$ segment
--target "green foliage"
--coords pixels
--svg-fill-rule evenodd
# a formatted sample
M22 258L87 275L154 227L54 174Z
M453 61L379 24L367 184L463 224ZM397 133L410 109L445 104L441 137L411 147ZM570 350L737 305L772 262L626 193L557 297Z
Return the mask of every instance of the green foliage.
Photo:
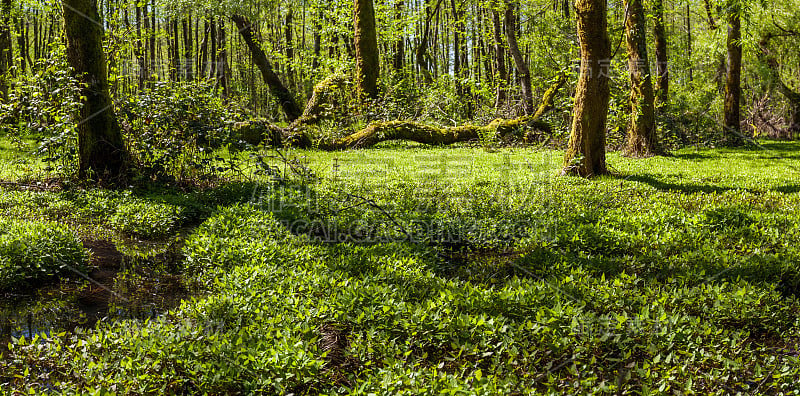
M126 140L130 151L137 162L137 171L145 178L167 179L176 178L183 179L199 175L201 176L215 173L217 169L212 150L230 142L228 124L238 117L225 106L211 85L204 83L177 85L160 83L138 95L129 97L119 104L119 118L124 127Z
M776 161L774 156L796 150L795 143L768 144L765 150L681 150L672 157L633 161L612 154L610 164L631 174L591 181L552 177L560 167L560 153L548 151L401 148L338 153L286 152L289 158L305 157L319 178L304 186L286 184L236 185L185 198L148 195L150 201L178 205L189 200L221 206L187 238L183 247L185 279L205 292L157 320L112 322L78 335L55 334L45 339L15 341L0 366L0 381L18 389L39 390L37 367L46 367L50 392L79 393L113 389L120 393L419 394L455 393L468 394L631 392L727 394L733 392L797 393L798 286L800 233L794 158ZM133 204L141 201L124 195L94 193L81 199ZM246 195L250 203L229 204Z
M65 276L74 275L79 271L85 270L88 260L88 254L74 234L66 227L50 222L21 221L0 217L0 289L6 289L12 287L18 287L56 276Z
M109 217L109 224L116 229L124 233L129 235L152 239L169 235L175 231L180 226L184 215L181 207L168 204L150 203L144 201L134 200L125 203L119 206L113 216Z
M50 56L38 60L33 68L35 72L29 75L25 74L14 80L9 93L9 98L7 102L0 101L0 135L4 134L19 139L33 137L40 141L37 154L50 164L46 169L69 175L77 168L77 144L76 125L80 108L80 86L66 60L65 49L63 43L53 43L48 49Z

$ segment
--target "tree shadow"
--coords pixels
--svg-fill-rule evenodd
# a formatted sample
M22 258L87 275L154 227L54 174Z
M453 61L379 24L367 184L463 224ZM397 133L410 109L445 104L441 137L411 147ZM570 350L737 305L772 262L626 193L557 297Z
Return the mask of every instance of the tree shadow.
M663 181L651 174L636 174L632 175L620 175L615 177L623 180L632 181L649 185L661 191L667 191L678 192L688 194L700 192L707 193L721 193L727 191L734 190L734 188L708 184L692 183L688 183L682 184Z

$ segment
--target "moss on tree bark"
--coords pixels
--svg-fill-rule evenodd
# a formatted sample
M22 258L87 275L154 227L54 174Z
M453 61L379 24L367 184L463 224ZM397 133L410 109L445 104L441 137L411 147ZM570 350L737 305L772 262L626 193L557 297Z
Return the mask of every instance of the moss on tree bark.
M378 95L379 59L375 18L373 0L354 0L355 49L356 51L356 74L357 84L361 92L369 98L376 98Z
M103 25L98 13L96 0L63 0L65 34L67 41L67 59L83 84L82 95L85 99L80 112L80 121L78 125L79 167L79 176L83 178L108 179L115 179L121 176L128 159L127 152L109 93L106 59L103 49Z
M610 94L608 83L608 70L610 59L610 45L607 32L606 9L606 0L576 0L575 7L578 21L577 29L581 50L581 70L574 101L574 113L571 133L564 159L562 174L589 177L607 174L605 147L606 124Z
M647 157L657 154L659 150L657 140L655 118L654 96L647 53L644 12L642 0L627 0L625 4L629 14L625 24L625 32L628 57L628 64L631 83L630 102L631 110L629 123L627 129L627 139L624 151L625 155L633 157Z

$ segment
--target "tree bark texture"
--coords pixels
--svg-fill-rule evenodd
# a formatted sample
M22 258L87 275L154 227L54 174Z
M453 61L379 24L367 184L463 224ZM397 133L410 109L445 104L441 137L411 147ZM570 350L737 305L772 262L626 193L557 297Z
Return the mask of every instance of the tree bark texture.
M605 157L605 145L606 125L610 94L608 82L608 70L610 59L610 44L607 31L606 8L606 0L577 0L575 4L577 19L577 29L581 52L581 70L575 96L572 129L565 156L563 174L587 177L598 176L608 173Z
M733 146L737 146L744 143L740 130L740 110L741 88L742 52L741 37L741 22L740 9L736 4L727 11L728 26L727 45L727 67L726 80L724 94L724 131L727 144Z
M655 115L654 96L647 54L645 19L642 0L628 0L624 3L628 12L628 17L625 23L625 33L628 56L628 64L631 83L630 102L631 108L630 119L627 129L627 138L625 150L626 155L634 157L646 157L654 155L658 150L655 122Z
M667 45L667 39L664 18L664 9L663 0L654 0L654 28L656 71L656 84L657 98L660 104L666 104L669 99L669 75Z
M377 37L373 0L354 0L354 16L356 64L356 79L357 85L362 93L369 98L376 98L378 95L378 88L377 84L379 75L380 62L378 50Z
M78 124L79 176L83 178L114 179L121 176L128 158L120 128L115 115L109 92L106 59L103 50L103 26L98 13L96 0L63 0L65 34L67 42L67 59L83 84L82 95L85 99L80 112L80 120Z

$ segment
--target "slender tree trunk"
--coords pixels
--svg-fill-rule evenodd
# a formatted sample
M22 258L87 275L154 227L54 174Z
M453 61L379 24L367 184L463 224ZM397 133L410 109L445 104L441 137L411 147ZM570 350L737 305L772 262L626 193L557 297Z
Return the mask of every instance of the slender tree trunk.
M192 34L191 23L191 17L184 18L181 23L184 41L184 52L182 61L180 63L185 73L186 82L194 80L194 72L193 68L194 64L194 58Z
M145 80L147 75L146 64L146 53L145 55L146 47L144 43L142 34L143 20L146 20L146 15L143 19L143 7L135 6L136 26L136 40L134 49L138 67L138 86L140 91L144 88Z
M67 42L67 56L70 64L83 84L82 95L85 99L80 112L80 120L78 124L79 176L83 178L115 179L122 175L127 159L127 154L120 128L115 115L109 92L105 55L103 51L103 33L102 22L99 16L96 0L64 0L63 5L65 34Z
M223 97L230 97L230 76L229 57L227 47L227 34L225 22L223 19L219 19L217 25L217 40L218 52L216 56L216 69L217 85L222 88L222 93Z
M254 64L260 71L264 80L268 87L270 92L278 101L288 121L293 121L300 116L302 112L290 91L286 88L275 73L272 66L261 47L256 41L250 21L246 17L239 15L234 15L232 18L239 30L240 36L248 47L252 55Z
M404 69L405 51L405 42L404 44L405 37L401 34L397 40L394 46L394 54L392 64L394 69L398 71ZM403 17L404 9L405 4L403 0L397 0L395 4L396 4L395 13L395 17L397 21L401 21Z
M378 88L377 84L379 75L379 57L373 0L355 0L354 7L355 42L356 58L356 74L357 84L361 92L369 98L377 98L378 94Z
M292 64L294 60L293 31L293 18L294 16L292 8L288 10L285 19L284 33L285 45L285 54L287 59L286 68L286 74L289 87L295 87L295 78Z
M534 110L531 84L530 73L529 69L522 54L519 49L517 41L516 24L516 17L514 11L515 5L510 1L506 4L505 15L505 23L506 37L509 49L515 64L521 85L522 93L523 109L526 114L532 114Z
M728 10L727 65L724 106L725 134L727 144L734 146L740 145L744 143L740 130L740 109L741 87L742 52L741 39L741 23L740 8L737 3Z
M668 65L667 42L664 17L664 11L663 0L654 0L654 31L655 47L656 69L656 77L657 97L660 104L666 104L669 99L669 74Z
M422 31L422 36L415 52L415 60L423 76L423 80L426 84L430 84L433 82L433 78L427 56L427 51L430 44L430 39L431 23L434 16L438 11L441 4L442 0L426 0L426 16ZM435 5L431 2L438 1Z
M605 139L607 115L610 95L608 81L610 50L610 44L607 31L606 8L606 0L577 0L575 4L577 19L577 29L581 50L581 71L575 95L574 113L571 133L566 154L562 173L589 177L608 174L605 158Z
M200 52L198 70L198 75L201 79L205 79L208 74L208 68L209 64L208 57L208 51L210 31L211 27L208 19L203 20L203 38L200 47Z
M322 28L321 24L323 16L322 8L317 9L317 16L314 20L313 45L313 53L314 55L312 61L312 72L316 72L319 67L319 61L321 53L321 34Z
M28 24L22 16L18 20L19 32L18 41L17 43L20 54L20 69L22 75L26 74L28 65L31 64L29 51L28 44Z
M11 13L12 7L11 0L3 0L0 3L0 27L0 100L4 101L8 101L8 94L10 73L10 69L12 65L12 51L13 53L11 31L12 33L12 24Z
M628 127L625 154L634 157L647 157L658 153L658 148L655 124L654 103L654 97L647 54L646 36L645 32L646 26L642 0L628 0L624 3L629 14L625 24L625 33L629 62L628 62L631 84L630 102L631 108L630 121Z
M687 2L686 9L686 17L687 39L687 51L688 59L690 60L688 68L688 74L689 82L693 82L693 68L691 60L693 55L692 46L692 30L690 8L690 6Z
M497 84L497 88L495 100L495 109L499 110L506 102L507 98L507 93L506 89L508 82L508 73L506 68L505 51L502 41L502 24L498 11L492 9L494 49L496 64Z

